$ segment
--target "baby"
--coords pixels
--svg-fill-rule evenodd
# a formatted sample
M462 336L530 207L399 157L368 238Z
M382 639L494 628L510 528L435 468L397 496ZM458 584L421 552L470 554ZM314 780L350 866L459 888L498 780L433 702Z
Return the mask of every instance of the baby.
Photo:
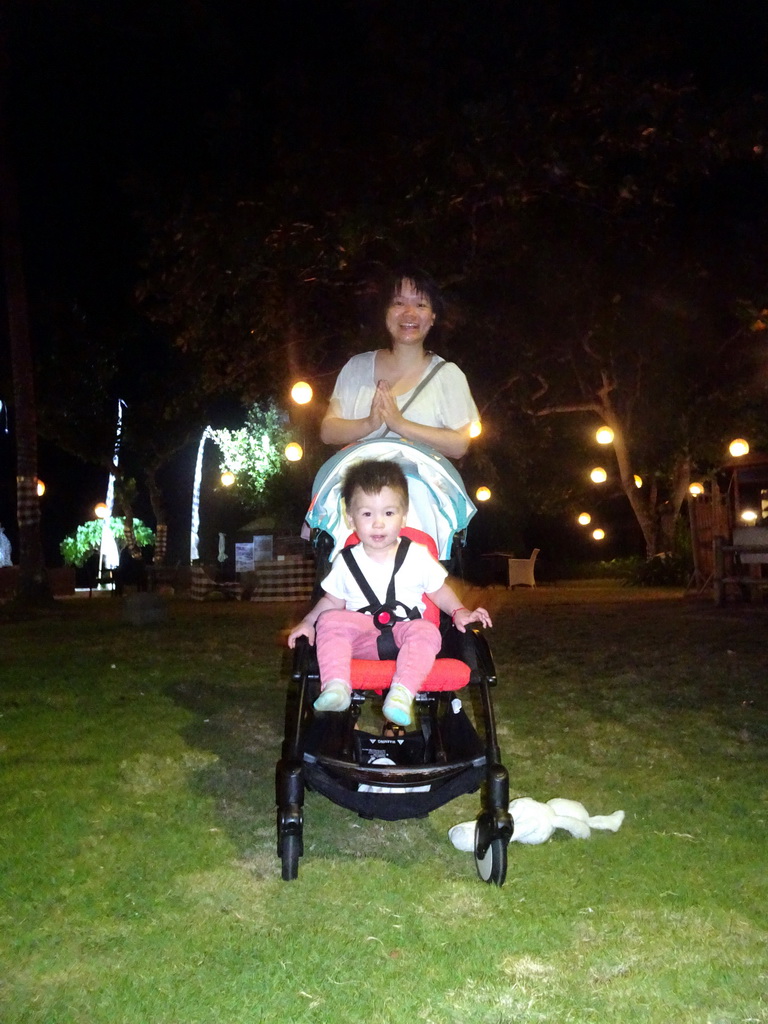
M399 537L408 511L408 483L397 462L368 460L354 464L345 475L342 490L347 521L359 537L359 543L336 556L322 584L324 595L288 636L288 646L293 648L299 636L306 636L311 643L316 638L322 692L313 705L317 711L345 711L351 703L351 658L378 659L382 632L374 619L375 614L388 633L387 619L395 620L390 632L396 649L396 670L382 709L386 718L397 726L411 725L414 698L429 673L441 646L440 630L423 617L425 593L440 610L451 616L453 624L463 633L469 623L476 622L488 627L492 625L488 612L480 606L473 611L466 608L446 581L448 573L423 545Z

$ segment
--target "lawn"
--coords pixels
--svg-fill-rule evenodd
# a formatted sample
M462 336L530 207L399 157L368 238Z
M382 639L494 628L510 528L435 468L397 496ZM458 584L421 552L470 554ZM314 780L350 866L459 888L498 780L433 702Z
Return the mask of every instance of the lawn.
M33 619L0 616L3 674L0 701L0 885L0 1019L5 1024L400 1024L504 1024L508 1022L593 1022L707 1024L768 1021L768 896L766 881L768 702L765 681L768 604L722 608L678 594L600 584L482 593L496 624L490 635L500 681L494 695L513 796L578 799L593 813L627 812L621 831L578 840L560 831L544 846L510 845L507 883L501 890L478 881L471 856L452 849L446 830L478 812L477 795L463 797L421 821L367 822L311 793L306 804L305 852L298 880L284 884L275 852L273 773L279 750L288 666L282 633L300 614L300 606L171 602L168 623L144 628L125 625L117 598L72 599Z

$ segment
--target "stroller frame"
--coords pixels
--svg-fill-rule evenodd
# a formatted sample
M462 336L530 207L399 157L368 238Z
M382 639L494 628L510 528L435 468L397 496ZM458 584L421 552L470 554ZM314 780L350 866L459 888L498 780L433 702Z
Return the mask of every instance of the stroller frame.
M281 758L276 767L277 845L284 880L296 879L303 850L305 789L313 790L366 818L389 820L422 817L462 794L481 790L481 809L475 829L475 862L480 879L499 886L504 883L507 866L507 848L514 827L509 812L509 779L501 760L490 688L496 684L496 673L488 644L479 628L461 633L452 625L443 630L443 644L438 658L453 658L470 667L468 685L456 690L425 690L416 695L415 707L419 712L419 730L412 734L391 726L392 741L358 730L361 710L371 689L355 689L347 712L315 712L312 705L321 688L314 647L302 636L296 644L291 681L286 708L286 731ZM388 741L393 752L402 740L419 751L416 759L407 764L366 762L360 758L366 742L386 754ZM466 690L485 726L482 741L462 707L457 695Z

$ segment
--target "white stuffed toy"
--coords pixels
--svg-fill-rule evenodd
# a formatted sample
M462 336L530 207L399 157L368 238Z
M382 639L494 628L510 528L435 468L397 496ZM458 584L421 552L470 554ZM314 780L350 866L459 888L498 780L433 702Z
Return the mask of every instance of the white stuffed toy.
M514 829L511 840L527 844L538 844L546 842L558 827L578 838L589 838L592 829L618 831L626 814L622 809L606 816L590 816L581 803L567 799L555 798L543 803L523 796L510 802L509 811L513 819ZM449 837L454 846L462 852L474 852L475 820L454 825L449 831Z

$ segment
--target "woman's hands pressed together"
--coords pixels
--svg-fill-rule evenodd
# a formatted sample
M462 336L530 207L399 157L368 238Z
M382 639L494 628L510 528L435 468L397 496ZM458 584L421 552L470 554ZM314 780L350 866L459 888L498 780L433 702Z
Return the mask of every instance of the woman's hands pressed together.
M390 431L401 433L405 420L398 407L390 385L387 381L379 380L376 389L372 403L371 416L379 418L380 424L385 424Z

